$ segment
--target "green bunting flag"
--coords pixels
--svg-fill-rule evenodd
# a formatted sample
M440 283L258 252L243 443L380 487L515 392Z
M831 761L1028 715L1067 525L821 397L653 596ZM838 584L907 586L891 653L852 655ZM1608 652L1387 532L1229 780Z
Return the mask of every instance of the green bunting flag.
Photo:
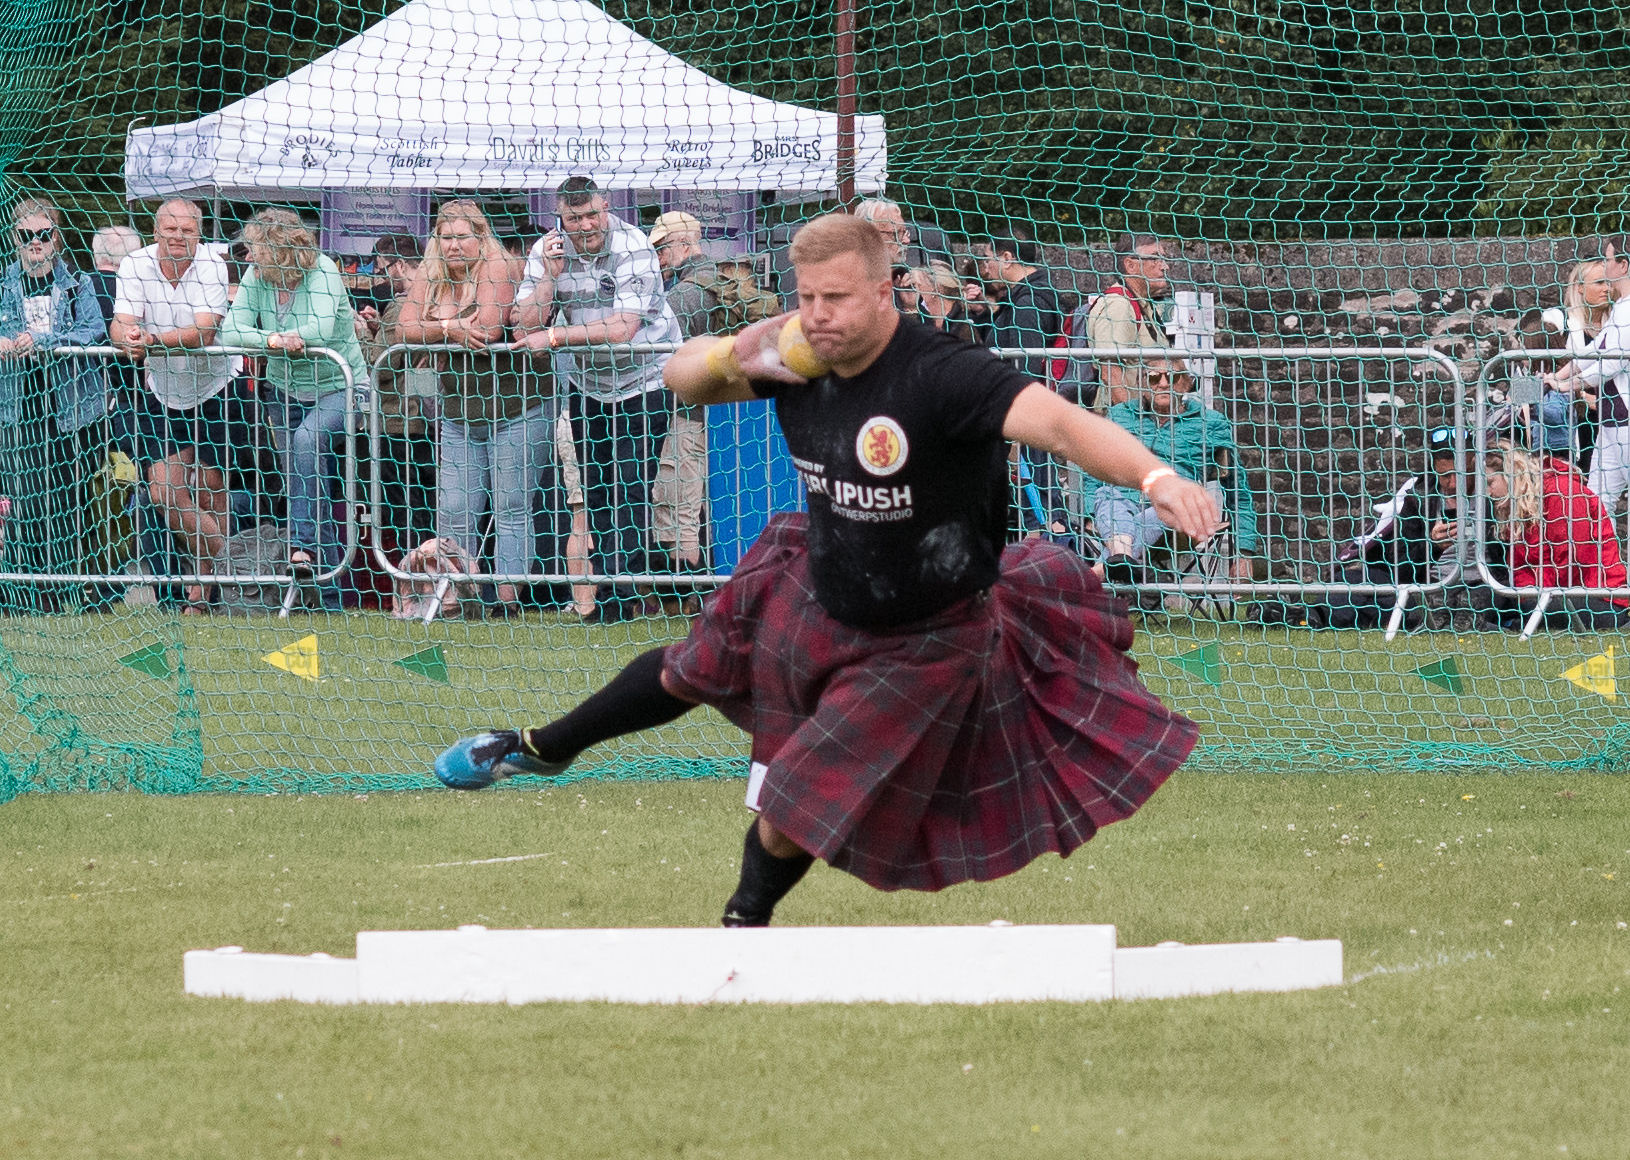
M1185 672L1200 679L1213 686L1220 686L1222 666L1219 645L1213 643L1174 657L1162 658Z
M1427 682L1440 687L1456 695L1462 694L1463 685L1455 658L1449 657L1415 670L1415 674Z
M411 673L442 683L450 683L444 655L440 644L429 648L412 654L393 663Z
M167 680L170 675L165 644L153 644L122 657L118 658L118 663L158 679Z

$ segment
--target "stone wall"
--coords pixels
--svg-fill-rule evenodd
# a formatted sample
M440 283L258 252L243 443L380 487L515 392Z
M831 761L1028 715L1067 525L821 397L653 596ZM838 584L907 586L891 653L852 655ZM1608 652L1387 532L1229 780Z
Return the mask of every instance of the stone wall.
M1345 346L1431 348L1450 358L1470 387L1484 362L1507 342L1524 312L1557 304L1571 267L1593 244L1570 238L1488 239L1425 242L1367 241L1273 244L1177 243L1170 271L1175 287L1212 291L1218 300L1218 346ZM1329 561L1332 547L1356 533L1373 504L1389 496L1400 479L1424 467L1423 432L1453 419L1453 378L1431 363L1379 356L1371 359L1237 359L1221 363L1216 406L1231 416L1266 532L1265 547L1277 578L1314 578ZM1107 250L1051 250L1046 255L1059 288L1080 295L1096 292L1116 280L1115 255Z

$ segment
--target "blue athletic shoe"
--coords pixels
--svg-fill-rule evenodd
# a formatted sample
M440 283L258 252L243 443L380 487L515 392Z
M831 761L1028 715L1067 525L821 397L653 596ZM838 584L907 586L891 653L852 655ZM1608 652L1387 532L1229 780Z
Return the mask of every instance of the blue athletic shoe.
M482 788L517 775L558 776L570 766L571 761L548 762L526 752L516 731L502 730L460 739L437 758L433 770L440 781L451 788L473 790Z

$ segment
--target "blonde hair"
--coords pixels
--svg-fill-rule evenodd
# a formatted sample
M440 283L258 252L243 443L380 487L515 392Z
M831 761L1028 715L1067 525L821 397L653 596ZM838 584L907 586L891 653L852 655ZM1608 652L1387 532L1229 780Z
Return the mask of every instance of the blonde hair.
M1523 538L1539 518L1543 502L1543 473L1540 458L1504 440L1488 452L1485 462L1489 472L1498 474L1506 482L1506 497L1491 499L1491 509L1497 524L1506 538L1513 541Z
M939 259L931 259L927 266L914 268L911 277L921 293L934 294L947 299L958 300L962 297L962 282L950 265Z
M1600 330L1611 307L1611 301L1599 307L1591 307L1584 299L1584 285L1599 275L1605 277L1605 262L1600 259L1589 259L1576 263L1570 272L1563 298L1563 307L1570 326L1588 335L1593 335Z
M478 279L503 280L509 277L509 255L492 231L489 220L476 202L466 199L455 199L440 206L418 273L425 286L425 305L433 306L446 299L458 300L460 289L451 275L440 243L439 228L447 222L462 221L468 224L479 241L480 253L472 275L457 281L472 288Z
M19 201L14 205L11 216L13 226L19 225L26 217L41 216L46 218L56 227L61 227L62 217L60 210L51 203L39 199L27 198Z
M880 281L889 280L891 268L891 258L877 230L869 221L847 213L834 212L813 219L798 230L789 247L789 255L795 268L804 265L820 264L848 254L855 254L861 258L867 277Z
M243 229L243 237L250 247L252 258L255 249L259 249L265 258L265 262L255 261L255 273L261 282L286 291L298 285L317 264L318 254L315 236L294 212L281 209L263 209L255 214Z

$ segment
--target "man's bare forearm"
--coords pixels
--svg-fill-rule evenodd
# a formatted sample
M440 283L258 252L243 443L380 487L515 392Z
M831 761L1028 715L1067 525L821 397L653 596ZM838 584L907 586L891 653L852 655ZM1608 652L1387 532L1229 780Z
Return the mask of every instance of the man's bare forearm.
M725 340L711 336L700 336L685 343L668 361L664 370L665 385L684 403L696 405L742 401L756 397L749 386L746 377L736 368L734 374L730 373L733 365L728 359L721 359L716 350Z

